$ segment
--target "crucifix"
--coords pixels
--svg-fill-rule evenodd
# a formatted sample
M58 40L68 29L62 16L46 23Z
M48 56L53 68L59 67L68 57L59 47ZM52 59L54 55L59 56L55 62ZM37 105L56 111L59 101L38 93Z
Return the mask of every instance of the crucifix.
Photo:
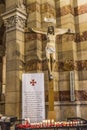
M29 28L29 31L35 32L36 33L45 34L47 38L47 44L45 49L46 53L46 57L48 65L49 78L50 80L53 79L54 76L53 75L54 70L55 66L56 58L56 46L55 48L56 36L59 35L67 34L71 34L74 32L72 30L65 28L66 29L56 28L55 26L55 22L56 24L55 19L51 18L44 18L44 21L48 23L48 27L46 28Z
M47 39L47 44L45 49L47 62L48 64L48 69L49 85L49 92L48 97L49 103L48 118L53 119L55 119L56 113L55 115L54 108L54 83L53 85L54 78L54 71L56 60L56 46L55 48L56 37L57 35L70 34L75 33L70 29L64 28L66 29L56 28L55 26L56 20L53 18L44 18L44 21L48 23L48 27L46 28L40 28L42 29L38 28L29 28L29 30L37 33L44 34L46 35Z

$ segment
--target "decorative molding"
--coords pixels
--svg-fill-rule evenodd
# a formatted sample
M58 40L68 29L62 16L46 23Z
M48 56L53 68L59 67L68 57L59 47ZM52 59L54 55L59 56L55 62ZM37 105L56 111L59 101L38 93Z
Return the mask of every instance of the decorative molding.
M17 8L12 10L11 10L7 12L6 12L3 14L2 15L4 22L4 23L6 27L6 32L11 31L17 29L21 31L24 31L26 20L26 13Z
M18 29L24 30L25 24L25 19L21 18L23 17L17 16L12 16L8 18L4 21L7 31L9 30L10 32L10 30L15 28Z

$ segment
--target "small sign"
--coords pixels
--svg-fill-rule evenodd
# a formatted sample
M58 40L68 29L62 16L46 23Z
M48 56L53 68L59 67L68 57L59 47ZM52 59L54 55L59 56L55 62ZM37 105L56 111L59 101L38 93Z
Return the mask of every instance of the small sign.
M74 71L70 71L70 99L71 101L75 101L75 78Z
M44 74L42 73L34 73L32 74L23 74L22 79L22 116L23 120L25 118L29 118L31 123L36 122L40 122L45 119L45 107L44 92Z

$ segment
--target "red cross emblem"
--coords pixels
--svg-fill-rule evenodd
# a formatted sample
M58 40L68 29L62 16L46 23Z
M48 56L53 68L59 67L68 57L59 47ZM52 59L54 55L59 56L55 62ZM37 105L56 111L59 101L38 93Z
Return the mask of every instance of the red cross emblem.
M36 82L37 83L33 78L30 82L31 85L34 86L35 86Z

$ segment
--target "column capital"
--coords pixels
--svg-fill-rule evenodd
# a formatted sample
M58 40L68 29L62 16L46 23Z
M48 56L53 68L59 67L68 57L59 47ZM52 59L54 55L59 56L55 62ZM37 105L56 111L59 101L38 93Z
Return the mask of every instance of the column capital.
M25 25L26 21L26 16L27 16L26 12L25 12L18 8L16 8L9 11L6 11L6 12L2 14L2 17L4 21L4 23L6 27L6 32L14 30L16 30L16 29L24 32Z

